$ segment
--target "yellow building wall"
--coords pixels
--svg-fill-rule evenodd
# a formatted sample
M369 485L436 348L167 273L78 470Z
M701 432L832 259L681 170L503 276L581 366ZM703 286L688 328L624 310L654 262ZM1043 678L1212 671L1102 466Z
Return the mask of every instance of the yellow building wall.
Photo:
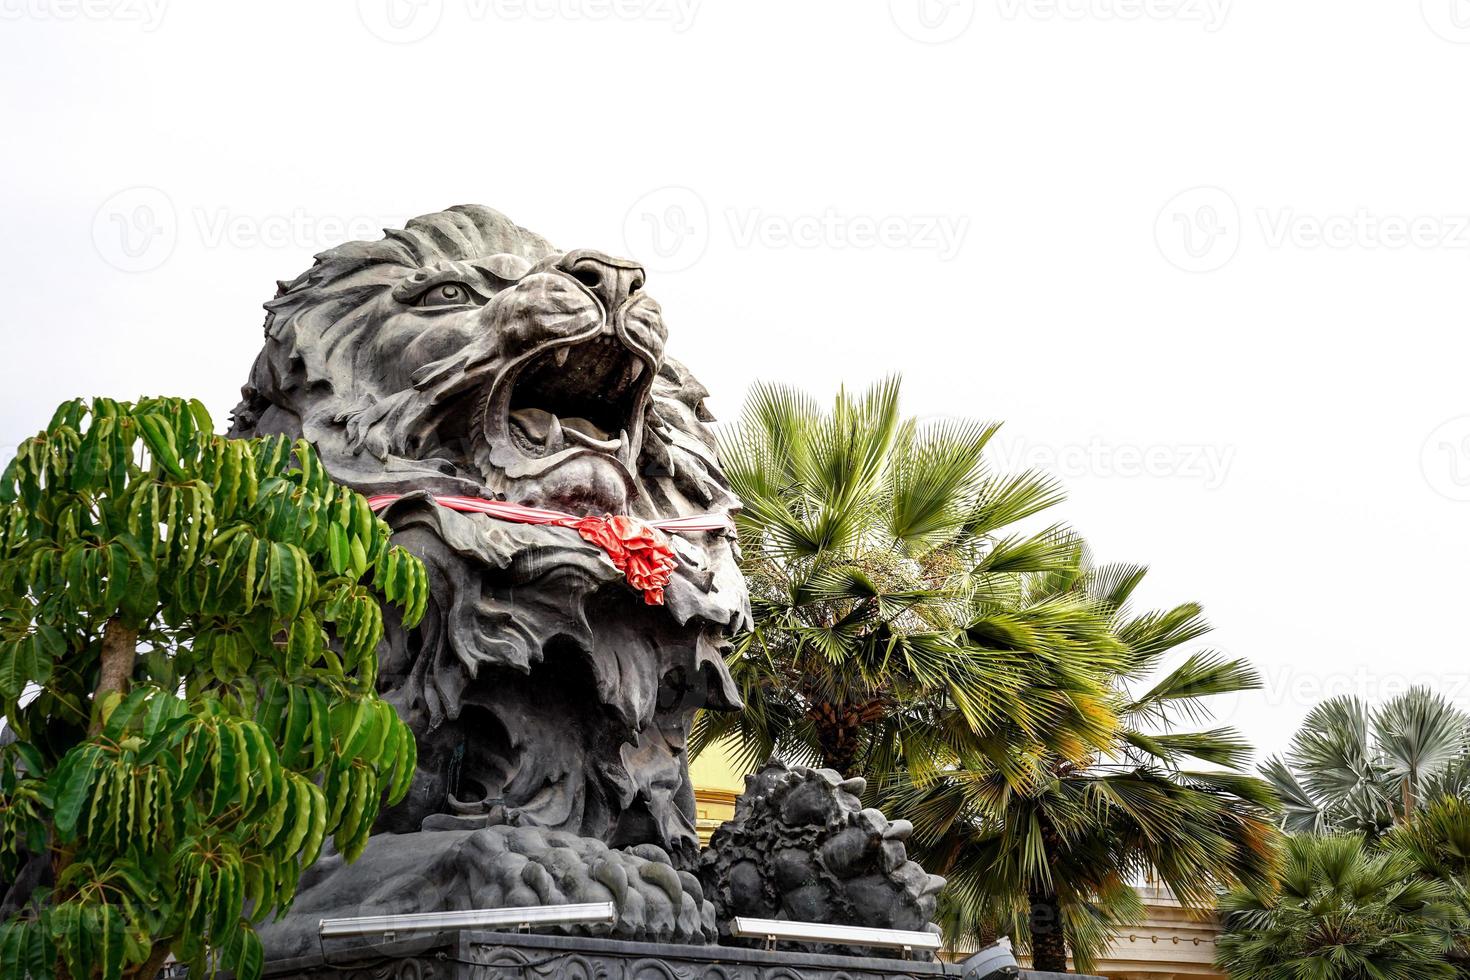
M690 771L695 790L697 829L702 843L707 844L712 833L720 824L733 817L735 800L743 790L746 771L733 763L728 746L721 744L710 747L691 763Z
M1221 930L1217 916L1185 909L1164 887L1147 886L1139 889L1146 911L1146 920L1117 936L1100 960L1097 972L1111 980L1226 980L1225 975L1214 968L1215 942Z

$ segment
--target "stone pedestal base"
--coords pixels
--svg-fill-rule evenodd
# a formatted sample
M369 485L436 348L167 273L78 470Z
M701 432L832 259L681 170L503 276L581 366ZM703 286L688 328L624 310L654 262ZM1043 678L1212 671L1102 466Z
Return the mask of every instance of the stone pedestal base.
M566 936L469 931L384 942L355 943L338 940L325 944L320 955L266 964L266 975L274 980L548 980L822 980L906 980L963 976L959 965L939 962L925 963L893 958L848 957L723 947L644 943ZM1022 980L1043 980L1057 975L1022 972Z

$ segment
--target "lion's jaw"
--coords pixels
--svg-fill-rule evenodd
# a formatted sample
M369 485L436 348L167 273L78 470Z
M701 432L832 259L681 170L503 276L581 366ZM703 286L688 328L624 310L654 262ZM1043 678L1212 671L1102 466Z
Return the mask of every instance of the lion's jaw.
M401 333L404 318L425 321L407 328L423 330L423 340L401 349L407 360L398 366L412 378L412 390L434 406L424 421L433 430L417 449L423 456L447 456L471 470L488 492L525 505L559 508L576 514L627 513L638 490L637 469L652 401L653 382L663 364L665 330L657 302L642 292L643 271L631 262L584 250L545 258L477 308L426 312L400 306L392 315L393 334ZM439 333L462 339L462 347L445 357L434 357L443 349L430 338Z
M642 293L625 296L574 280L569 287L565 267L577 255L578 270L589 277L587 253L569 253L550 271L535 273L503 294L485 312L491 334L500 337L505 361L478 393L471 435L475 464L485 479L512 500L584 513L627 512L629 495L636 492L636 476L654 379L662 364L664 331L657 303Z

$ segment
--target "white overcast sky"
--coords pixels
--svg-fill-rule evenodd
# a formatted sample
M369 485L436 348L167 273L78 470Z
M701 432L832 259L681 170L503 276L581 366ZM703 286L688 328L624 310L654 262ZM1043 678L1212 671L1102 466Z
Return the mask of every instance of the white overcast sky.
M452 203L488 203L566 248L593 247L645 260L671 329L671 347L713 390L716 414L732 418L753 379L796 381L820 395L902 371L909 413L1004 418L996 462L1052 468L1071 489L1057 515L1088 535L1102 557L1149 562L1148 603L1201 600L1216 626L1214 645L1257 664L1269 688L1224 707L1263 751L1279 750L1319 695L1355 691L1376 698L1416 681L1436 684L1470 706L1465 619L1470 482L1467 285L1470 281L1470 3L1465 0L892 0L253 0L0 0L0 263L5 285L0 431L5 456L70 395L164 393L201 397L222 425L260 342L261 303L323 247Z

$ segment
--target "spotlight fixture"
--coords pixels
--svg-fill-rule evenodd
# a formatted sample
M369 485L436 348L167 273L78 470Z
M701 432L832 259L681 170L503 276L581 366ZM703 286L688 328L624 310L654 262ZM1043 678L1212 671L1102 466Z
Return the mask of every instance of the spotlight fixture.
M917 949L931 951L940 949L941 937L931 932L859 927L810 922L735 917L730 924L730 933L736 937L764 939L769 949L778 941L819 942L843 945L894 948L910 951Z
M319 936L323 938L381 934L390 940L395 934L481 928L509 928L527 930L535 926L575 924L612 924L617 920L613 902L590 903L468 910L460 911L322 919L319 924Z
M1019 968L1014 958L1010 939L1002 936L997 942L981 949L963 961L960 965L964 980L1011 980L1019 975Z

